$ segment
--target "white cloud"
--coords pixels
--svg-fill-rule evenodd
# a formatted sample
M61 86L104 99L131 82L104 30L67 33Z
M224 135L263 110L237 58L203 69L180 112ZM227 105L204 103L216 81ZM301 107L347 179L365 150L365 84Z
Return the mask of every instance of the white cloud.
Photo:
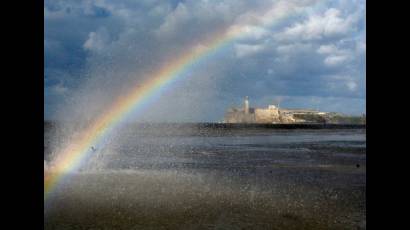
M307 20L301 23L297 23L292 26L287 28L281 33L275 36L278 40L317 40L322 39L327 37L331 37L344 35L351 32L356 29L356 25L358 18L356 14L352 14L347 16L342 16L340 9L331 8L325 11L322 15L312 14Z
M337 52L338 50L336 46L332 44L328 45L321 45L317 51L320 54L331 54Z
M110 42L110 36L106 28L103 27L98 30L98 31L89 33L88 38L83 45L83 47L85 50L96 51L102 51Z
M264 48L264 46L262 45L257 45L239 44L235 44L235 47L236 57L240 58L251 55L255 54L263 50Z
M333 56L329 56L325 58L324 63L329 66L334 66L342 64L348 60L348 57L343 55L337 55Z
M324 64L328 66L337 66L345 63L352 60L352 58L354 54L352 50L348 49L341 49L336 46L336 45L332 44L328 44L326 45L322 45L317 49L317 53L321 54L326 56L324 60Z
M246 39L258 40L266 37L271 33L270 31L260 26L256 26L246 25L248 26L243 26L241 30L242 32L240 33L244 33Z
M176 30L181 21L185 21L190 18L190 13L184 3L179 3L173 12L166 17L165 21L160 27L158 31L160 34L172 32Z
M312 49L312 45L311 44L301 43L294 43L290 44L284 44L282 45L278 44L276 48L277 52L282 55L287 55L291 54L296 55L304 52L308 52Z
M348 81L346 84L349 90L354 91L357 89L357 83L353 81Z
M363 52L363 54L366 50L366 42L364 41L358 41L356 44L356 51L359 53Z

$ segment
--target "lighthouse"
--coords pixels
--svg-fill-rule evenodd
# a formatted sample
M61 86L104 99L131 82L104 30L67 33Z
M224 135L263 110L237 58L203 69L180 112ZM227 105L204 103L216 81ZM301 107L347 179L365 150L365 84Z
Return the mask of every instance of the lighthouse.
M244 102L244 112L245 114L249 114L249 103L248 96L246 96Z

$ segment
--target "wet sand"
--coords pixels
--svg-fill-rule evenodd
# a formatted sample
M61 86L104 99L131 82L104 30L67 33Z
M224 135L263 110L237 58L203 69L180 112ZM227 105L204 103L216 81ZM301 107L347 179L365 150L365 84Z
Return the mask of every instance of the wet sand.
M182 148L182 144L176 144L162 152L150 142L143 142L150 147L145 150L142 144L138 145L142 152L150 151L149 155L130 154L129 143L123 153L108 159L104 169L73 174L46 199L45 206L45 229L366 229L366 152L364 131L358 131L335 131L283 132L267 133L232 139L222 137L199 137ZM155 137L155 143L161 142Z
M45 212L45 229L359 229L365 225L363 212L364 188L358 185L345 187L330 186L326 188L318 186L302 186L297 181L285 183L279 179L268 185L262 180L253 182L251 178L246 181L237 181L214 174L189 174L167 171L160 172L156 171L97 173L88 173L73 175L70 179L73 183L67 183L52 196Z

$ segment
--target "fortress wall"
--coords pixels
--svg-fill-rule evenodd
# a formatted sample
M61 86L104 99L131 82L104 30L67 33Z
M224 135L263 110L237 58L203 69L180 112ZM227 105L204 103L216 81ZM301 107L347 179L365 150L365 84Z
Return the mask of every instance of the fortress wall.
M279 114L277 109L255 109L255 122L258 123L267 123L278 122L279 120Z
M285 124L289 123L293 123L296 122L296 121L293 116L294 115L288 114L281 114L281 115L280 119L281 123L285 123Z
M227 123L254 123L255 121L255 114L251 113L250 114L246 114L242 111L237 111L239 112L230 112L225 115L225 117L224 121Z

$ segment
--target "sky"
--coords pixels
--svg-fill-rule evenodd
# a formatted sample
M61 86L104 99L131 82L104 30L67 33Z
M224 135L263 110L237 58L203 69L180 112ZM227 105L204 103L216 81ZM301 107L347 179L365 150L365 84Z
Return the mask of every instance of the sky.
M308 108L354 115L366 113L366 82L365 55L366 51L365 0L337 0L333 1L301 0L259 0L255 1L235 0L188 0L184 1L142 0L138 1L126 0L76 0L70 1L46 0L44 7L44 47L45 119L90 119L105 112L113 100L135 84L143 84L147 73L172 60L191 47L202 45L207 40L245 20L249 22L269 9L275 14L286 15L273 23L250 23L244 29L244 35L233 40L198 64L184 81L176 83L151 102L144 112L134 119L138 121L158 121L181 122L221 121L227 108L241 105L244 97L249 96L251 107L266 107L270 104L280 103L280 107L293 108ZM262 19L269 21L269 14Z

